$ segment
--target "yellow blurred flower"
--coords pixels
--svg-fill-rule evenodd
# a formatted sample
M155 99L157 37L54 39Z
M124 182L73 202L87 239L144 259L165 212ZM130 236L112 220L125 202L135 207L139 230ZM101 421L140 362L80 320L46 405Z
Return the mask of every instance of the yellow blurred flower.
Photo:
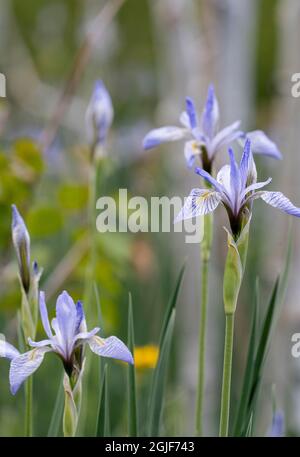
M146 346L135 347L134 350L134 362L136 369L151 369L155 368L158 358L159 354L159 350L158 346L152 345L144 345Z

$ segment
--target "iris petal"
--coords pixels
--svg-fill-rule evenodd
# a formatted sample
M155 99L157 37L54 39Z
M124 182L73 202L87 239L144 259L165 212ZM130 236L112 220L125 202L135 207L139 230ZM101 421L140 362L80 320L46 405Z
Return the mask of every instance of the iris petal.
M201 151L196 141L194 140L190 140L192 141L188 141L185 143L184 152L185 157L188 167L190 168L193 166L195 159L196 156L201 154Z
M196 128L198 123L197 120L197 116L195 106L193 100L189 97L187 97L186 100L186 110L189 120L189 124L191 129L192 129Z
M294 206L291 202L285 195L280 192L264 191L258 193L260 198L262 198L265 202L274 207L290 215L297 216L295 217L300 217L300 208Z
M15 395L22 383L39 368L44 358L45 353L53 351L48 347L41 348L37 348L20 355L14 358L11 363L10 368L9 376L11 391L12 394Z
M282 159L282 155L276 144L272 141L269 138L263 131L259 130L255 130L246 134L246 136L251 142L253 152L259 154L265 155L277 159Z
M39 305L41 318L44 329L46 333L49 338L52 338L52 333L49 321L47 308L46 305L45 298L45 294L42 290L40 293L39 300Z
M206 103L203 113L202 118L202 129L204 134L210 139L212 139L215 133L216 128L219 118L219 111L218 102L215 95L213 85L210 85L208 91Z
M238 130L241 123L240 121L236 121L218 132L213 139L211 143L211 152L213 155L222 147L228 145L243 135L242 131Z
M108 357L121 360L128 363L133 364L133 358L131 353L124 343L115 336L108 337L110 338L103 339L97 336L94 336L87 341L89 345L91 350L99 356Z
M177 216L174 222L175 223L180 221L207 214L215 210L221 200L221 195L215 191L211 191L207 189L193 189L190 194L186 199L183 207Z
M6 358L11 360L20 354L18 350L12 345L3 340L0 340L0 357Z
M209 173L202 169L198 167L195 169L196 174L200 175L202 177L210 184L219 192L222 193L224 192L224 189L222 185L209 174Z
M184 128L180 127L172 126L162 127L157 129L151 130L145 137L143 141L143 149L150 149L155 147L163 143L175 141L180 140L184 138L188 135L188 130Z

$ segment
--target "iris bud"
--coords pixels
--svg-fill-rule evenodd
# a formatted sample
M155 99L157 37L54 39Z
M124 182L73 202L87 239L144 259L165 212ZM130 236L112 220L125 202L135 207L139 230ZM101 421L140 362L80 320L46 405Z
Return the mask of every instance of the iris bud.
M20 214L16 206L12 204L12 236L13 242L17 256L19 266L20 278L24 289L27 294L30 286L30 237L23 219Z

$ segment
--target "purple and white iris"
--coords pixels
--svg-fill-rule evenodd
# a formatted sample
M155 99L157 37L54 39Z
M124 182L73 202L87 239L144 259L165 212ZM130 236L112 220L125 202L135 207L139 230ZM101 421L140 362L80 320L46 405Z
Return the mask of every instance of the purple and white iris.
M186 98L186 110L181 114L180 119L181 127L175 126L167 126L152 130L145 136L143 143L144 149L151 149L163 143L185 139L184 154L189 167L193 166L196 156L201 157L202 165L205 170L210 173L212 170L212 164L219 149L238 139L251 139L253 152L269 156L278 159L282 157L280 152L275 143L270 140L265 133L259 130L253 131L246 134L240 130L240 121L237 121L224 128L219 130L218 126L219 122L219 105L212 85L210 85L208 91L207 100L201 118L199 119L192 98Z
M103 82L100 80L96 81L93 93L90 101L86 111L86 125L88 137L90 144L95 145L102 145L105 143L108 131L111 126L113 120L114 112L112 103L110 95L105 86Z
M40 299L39 304L42 323L48 338L39 342L35 342L29 339L29 344L33 349L22 354L10 344L5 341L0 341L0 356L11 360L9 378L12 395L16 393L23 382L39 368L47 352L53 352L57 354L63 362L65 370L70 377L74 369L80 372L81 366L81 350L83 345L88 344L91 350L99 356L115 358L125 362L133 364L133 358L131 353L124 343L114 336L106 338L101 338L96 335L100 329L97 327L90 331L87 331L85 318L82 304L79 300L76 305L68 293L65 290L58 298L56 304L56 317L52 319L51 326L49 321L44 292L40 292Z
M190 194L187 198L185 204L175 220L175 222L201 215L207 214L215 210L221 202L226 209L228 214L233 235L235 236L239 234L243 217L251 212L251 206L254 199L260 198L270 205L296 217L300 217L300 209L292 204L291 201L280 192L266 191L261 189L271 182L271 178L263 182L257 182L257 176L256 169L251 150L250 140L246 140L242 157L239 165L237 164L232 149L229 149L230 165L223 166L218 173L216 179L211 176L208 172L200 168L195 169L196 173L206 180L211 188L200 189L198 188L192 190Z

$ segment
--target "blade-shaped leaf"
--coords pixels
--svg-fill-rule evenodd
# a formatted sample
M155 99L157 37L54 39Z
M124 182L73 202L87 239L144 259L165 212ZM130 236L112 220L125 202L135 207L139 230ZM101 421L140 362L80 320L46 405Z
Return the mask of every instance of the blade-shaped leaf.
M291 235L289 238L287 253L284 269L275 282L262 327L259 338L254 361L253 362L253 370L251 378L251 387L248 393L248 398L244 416L239 424L239 431L238 436L245 436L250 425L250 421L253 422L253 415L254 417L256 403L262 378L263 370L270 345L271 338L278 316L280 307L284 299L287 285L288 274L291 261L292 243Z
M130 437L134 437L138 436L138 426L137 399L136 391L135 368L135 364L129 364L128 369L128 428L128 432ZM132 354L134 354L134 325L133 318L132 301L132 297L129 293L129 299L128 322L128 347Z
M109 411L108 388L108 367L107 362L104 367L100 391L99 404L98 414L98 418L96 430L96 436L101 437L110 437L110 424Z
M50 437L57 437L62 423L63 412L64 408L64 398L63 379L63 375L60 382L56 399L49 427L47 436Z
M177 302L178 296L182 282L186 266L186 262L185 261L179 272L176 282L175 288L173 294L170 299L166 310L162 327L159 340L159 347L161 347L162 343L167 327L172 311L175 307Z
M245 372L243 379L243 383L242 392L238 409L235 425L234 432L234 436L238 436L241 432L241 426L244 422L245 414L246 414L249 397L251 389L251 385L253 377L253 373L254 365L257 334L258 308L259 310L259 282L258 277L256 281L255 294L254 307L252 321L250 338L247 357Z
M151 391L149 415L149 436L159 436L160 425L163 408L164 391L167 371L171 348L171 343L174 329L176 310L173 308L168 322L160 348L160 353L159 358L153 377L153 382Z

